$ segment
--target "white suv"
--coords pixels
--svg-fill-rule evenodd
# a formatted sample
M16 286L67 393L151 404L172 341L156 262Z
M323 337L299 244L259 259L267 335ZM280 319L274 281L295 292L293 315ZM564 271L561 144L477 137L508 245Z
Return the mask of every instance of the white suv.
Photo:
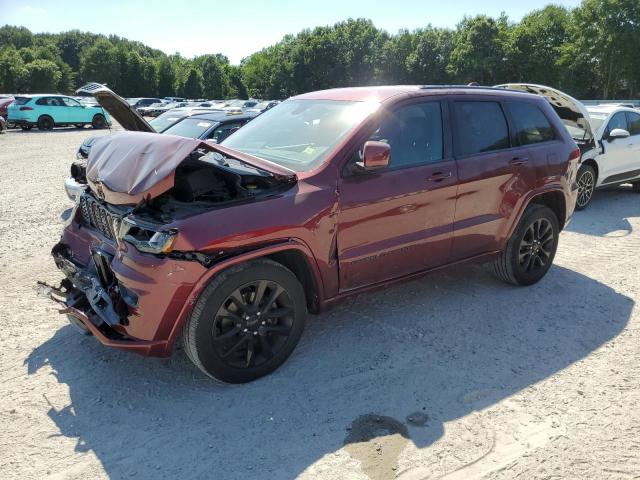
M591 199L595 188L626 183L631 183L634 191L640 193L640 111L630 108L618 106L601 106L587 107L591 127L597 144L595 148L583 154L581 167L577 178L579 193L576 208L581 209L586 207Z
M634 191L640 193L640 111L620 104L611 104L588 107L565 93L546 86L531 84L515 83L502 85L498 87L520 90L545 96L562 120L581 150L581 166L577 174L578 194L576 209L581 210L587 207L596 188L618 185L624 183L631 183Z

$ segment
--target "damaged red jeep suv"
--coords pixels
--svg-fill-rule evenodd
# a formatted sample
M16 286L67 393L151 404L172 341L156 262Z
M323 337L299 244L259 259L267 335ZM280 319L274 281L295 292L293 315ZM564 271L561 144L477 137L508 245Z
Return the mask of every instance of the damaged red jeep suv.
M86 166L76 164L71 172L81 189L52 257L66 277L54 293L71 321L106 345L151 356L169 356L178 338L195 365L208 375L231 384L250 381L273 371L287 359L300 339L308 311L317 312L344 297L451 264L472 259L493 262L497 276L515 285L531 285L545 276L554 258L560 232L574 211L577 189L575 182L579 151L551 105L542 96L493 88L404 86L348 88L314 92L291 98L253 120L220 144L153 133L127 132L102 137L94 143Z

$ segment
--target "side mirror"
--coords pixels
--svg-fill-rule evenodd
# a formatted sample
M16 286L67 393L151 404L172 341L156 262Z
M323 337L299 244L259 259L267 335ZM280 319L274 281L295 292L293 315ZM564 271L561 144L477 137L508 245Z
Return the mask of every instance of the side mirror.
M363 166L365 170L376 170L388 167L391 154L391 147L387 143L376 141L367 141L364 146L363 151Z
M617 138L625 138L630 136L630 134L627 130L618 128L614 129L609 133L608 140L611 141L615 140Z

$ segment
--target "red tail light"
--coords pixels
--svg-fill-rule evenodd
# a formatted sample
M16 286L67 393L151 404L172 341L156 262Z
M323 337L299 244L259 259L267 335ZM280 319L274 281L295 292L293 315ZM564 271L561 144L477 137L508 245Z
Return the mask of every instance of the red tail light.
M579 148L578 147L572 151L568 159L570 161L575 160L580 158L581 154L581 152Z
M20 107L19 111L28 111L33 110L33 108L28 106L27 106Z

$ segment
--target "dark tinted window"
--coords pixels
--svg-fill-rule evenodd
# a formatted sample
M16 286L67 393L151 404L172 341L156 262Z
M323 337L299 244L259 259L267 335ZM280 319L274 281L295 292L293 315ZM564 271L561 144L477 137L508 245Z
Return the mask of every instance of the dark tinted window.
M499 103L495 102L488 102L471 101L467 102L454 102L453 106L456 122L455 134L456 138L456 154L461 155L468 155L502 149L509 147L509 134L506 119Z
M224 124L216 128L213 132L208 135L208 139L209 139L217 143L221 142L238 129L243 125L243 122L235 122L231 123Z
M640 114L628 112L626 114L629 131L631 135L636 135L640 134Z
M520 145L526 145L548 141L555 139L555 131L542 111L534 104L522 102L508 102L507 107L510 117L515 125L517 138Z
M427 102L403 107L388 114L383 122L370 139L387 143L391 146L391 152L390 167L395 167L426 163L437 162L443 158L443 141L441 107L439 102Z
M14 102L17 105L24 105L31 101L33 99L30 97L15 97Z
M613 115L608 124L605 133L605 139L613 129L621 129L628 130L625 113L623 112L619 112Z

